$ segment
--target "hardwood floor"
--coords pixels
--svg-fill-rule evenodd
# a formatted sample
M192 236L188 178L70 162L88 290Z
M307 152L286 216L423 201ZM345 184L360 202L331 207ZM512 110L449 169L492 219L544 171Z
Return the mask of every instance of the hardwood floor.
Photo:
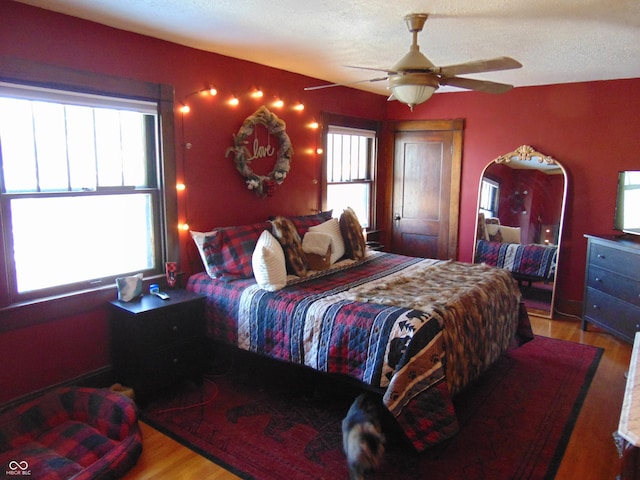
M535 334L604 348L604 353L574 429L555 480L593 480L614 479L619 472L619 460L611 434L617 429L626 380L624 376L631 357L631 345L620 340L591 326L587 332L582 331L578 320L565 318L551 320L530 316ZM144 449L138 464L125 476L125 480L179 478L185 480L206 478L212 480L222 480L237 479L238 477L183 446L149 426L143 423Z

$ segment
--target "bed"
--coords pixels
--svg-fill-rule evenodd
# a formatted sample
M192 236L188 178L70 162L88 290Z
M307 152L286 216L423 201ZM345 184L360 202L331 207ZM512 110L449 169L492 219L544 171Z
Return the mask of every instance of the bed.
M207 335L213 340L263 355L329 373L348 376L381 393L385 405L393 415L415 449L421 451L454 435L459 429L452 401L453 397L481 375L506 349L531 339L532 335L526 311L521 304L519 289L508 272L485 265L409 257L386 253L364 251L356 258L343 258L322 271L309 271L303 276L287 274L285 285L271 290L257 280L258 274L242 278L232 270L228 276L206 271L191 275L186 289L206 295ZM266 226L258 222L244 238L259 236L253 251L266 251L261 244L263 235L258 232ZM215 256L220 261L225 257L220 246L226 242L218 238ZM239 255L230 253L227 257L237 262Z
M556 273L558 249L557 245L538 244L534 243L528 244L521 244L520 229L502 225L497 218L485 218L484 214L479 212L476 248L474 259L475 263L482 263L510 271L514 277L519 283L525 282L553 282Z
M557 246L553 245L529 244L525 245L514 243L492 242L481 239L477 241L475 259L476 263L483 263L510 271L517 280L552 282L555 275L557 260Z

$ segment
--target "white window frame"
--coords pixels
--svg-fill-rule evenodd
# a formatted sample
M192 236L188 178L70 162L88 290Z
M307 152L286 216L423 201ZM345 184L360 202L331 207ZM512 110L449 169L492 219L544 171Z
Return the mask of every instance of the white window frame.
M323 170L325 180L323 202L326 209L334 209L338 215L347 206L354 208L362 226L370 230L375 228L375 178L378 144L378 134L376 129L360 128L333 124L329 124L326 129L325 152ZM338 201L333 202L330 198L331 186L340 187L345 187L349 186L362 189L366 198L359 204L348 205Z
M5 124L8 135L0 149L0 165L4 174L0 179L1 209L5 227L5 256L8 270L10 297L16 302L110 284L119 276L140 272L148 275L160 272L163 258L160 242L154 240L161 237L160 206L161 186L157 180L159 166L158 145L158 108L156 103L5 83L0 83L0 97L8 100L3 102L7 107L0 114L10 116L21 110L27 116L21 124L29 127L12 132L13 124ZM75 139L70 115L82 106L83 120L92 126L87 132L84 124L77 127L90 142L84 146L81 162L71 162ZM137 135L133 164L126 164L125 139L132 126L123 124L124 119L132 116L140 130ZM98 146L105 128L113 131L108 145ZM88 165L93 172L78 181L73 176ZM107 116L109 123L100 124L97 115ZM134 175L126 175L133 165L140 170ZM137 212L138 223L129 221L127 210L132 217ZM57 115L56 123L50 123L52 109ZM47 129L37 123L47 121ZM100 229L102 222L110 228ZM70 215L79 222L70 221Z
M0 71L0 82L93 95L115 97L125 100L148 101L157 105L158 121L158 140L159 158L157 176L160 187L157 217L160 227L159 250L161 259L154 271L145 273L145 283L157 281L164 277L164 262L169 260L180 262L180 237L178 227L179 215L176 189L169 187L176 184L176 156L174 122L174 104L175 92L172 86L62 67L54 68L47 64L4 57L1 62L3 67ZM107 301L116 298L115 282L102 281L97 284L84 285L65 292L42 291L31 297L18 297L12 289L10 274L10 245L7 239L11 232L6 214L0 209L0 223L2 230L0 237L0 332L54 320L61 316L66 317L103 309Z

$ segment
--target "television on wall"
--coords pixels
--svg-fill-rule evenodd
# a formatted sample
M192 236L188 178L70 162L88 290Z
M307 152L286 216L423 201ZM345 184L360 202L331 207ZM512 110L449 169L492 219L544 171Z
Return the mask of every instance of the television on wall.
M614 229L626 233L631 234L640 235L640 171L623 171L619 172L618 179L615 216L614 219Z

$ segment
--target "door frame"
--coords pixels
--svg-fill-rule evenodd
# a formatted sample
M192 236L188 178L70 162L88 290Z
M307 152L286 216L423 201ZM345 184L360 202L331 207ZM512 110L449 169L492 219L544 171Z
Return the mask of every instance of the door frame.
M464 118L451 120L426 120L388 121L383 124L380 144L382 148L379 157L384 163L380 165L379 173L384 176L385 188L381 189L378 196L378 223L384 232L383 238L386 245L392 245L393 207L394 166L395 142L396 132L411 131L452 131L453 145L451 175L451 184L449 218L448 252L457 259L459 254L458 249L460 197Z

